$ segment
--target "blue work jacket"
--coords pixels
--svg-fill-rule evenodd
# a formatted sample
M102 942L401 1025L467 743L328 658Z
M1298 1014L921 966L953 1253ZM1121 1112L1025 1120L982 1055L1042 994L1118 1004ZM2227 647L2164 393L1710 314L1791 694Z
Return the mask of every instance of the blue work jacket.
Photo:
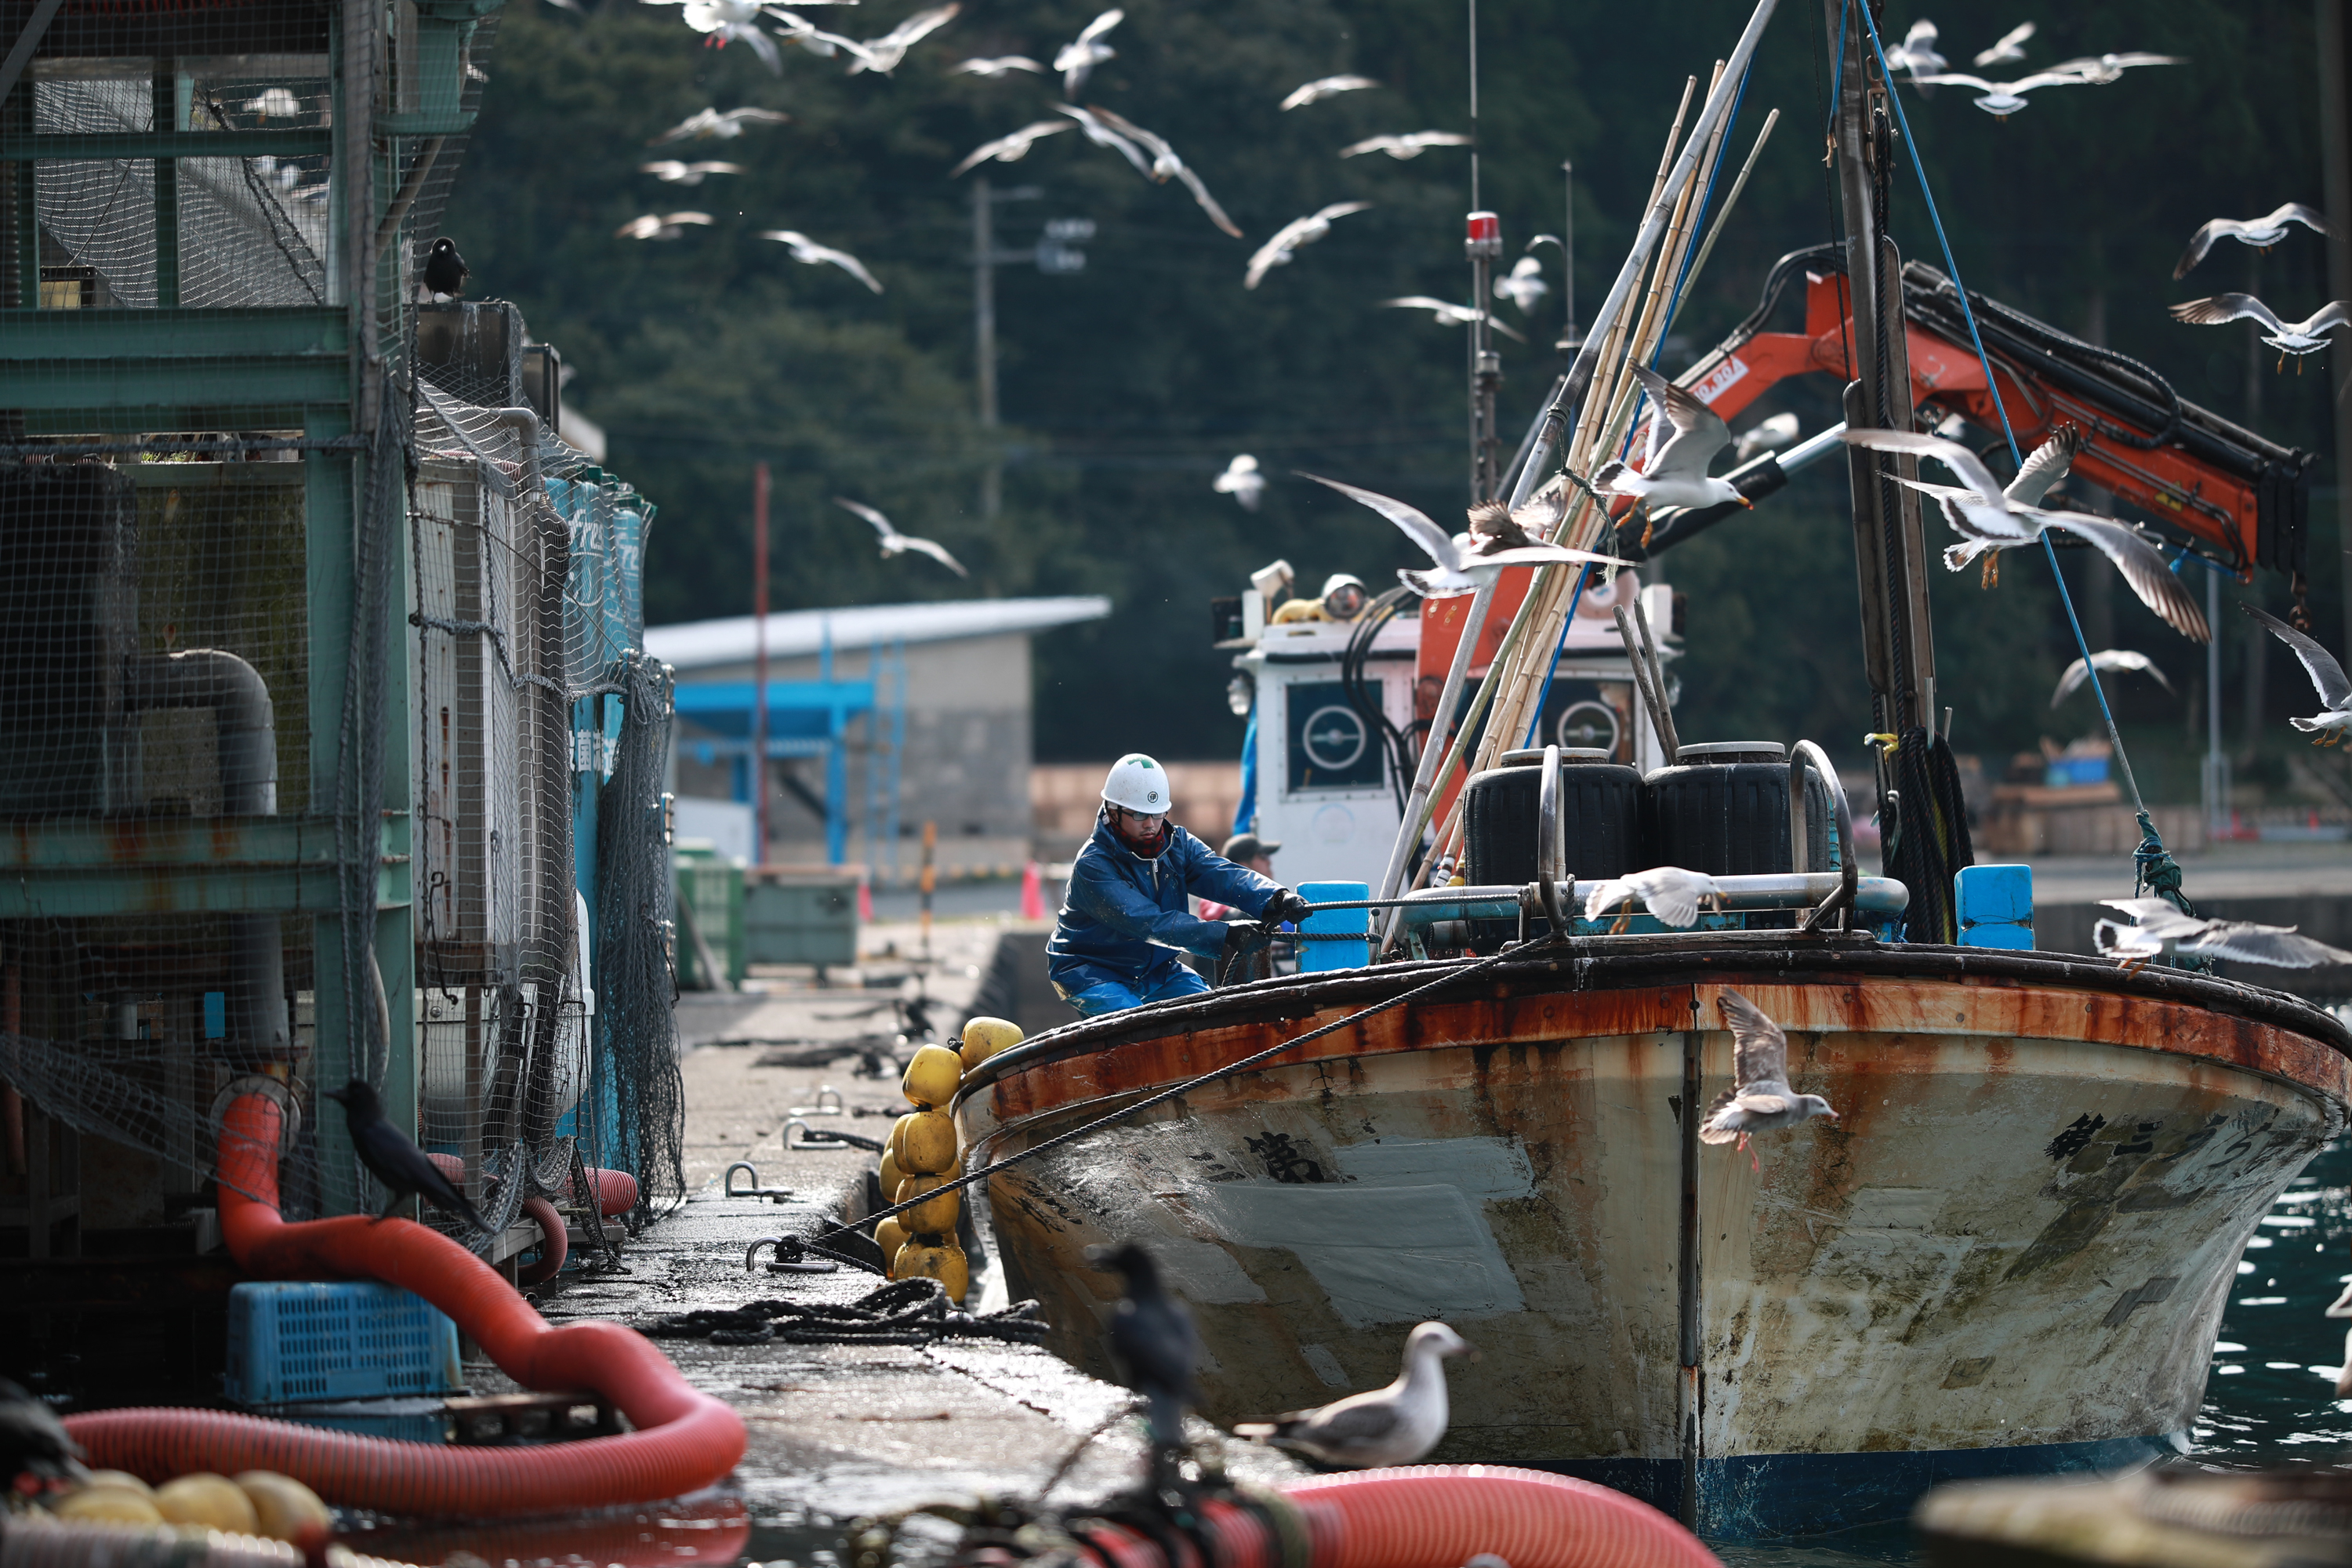
M1200 920L1189 912L1188 894L1259 913L1283 889L1281 885L1217 855L1195 836L1171 822L1167 828L1170 841L1157 857L1144 858L1127 847L1106 820L1101 820L1073 865L1055 930L1047 948L1049 977L1071 994L1108 979L1131 987L1176 965L1175 949L1213 958L1222 952L1227 922Z

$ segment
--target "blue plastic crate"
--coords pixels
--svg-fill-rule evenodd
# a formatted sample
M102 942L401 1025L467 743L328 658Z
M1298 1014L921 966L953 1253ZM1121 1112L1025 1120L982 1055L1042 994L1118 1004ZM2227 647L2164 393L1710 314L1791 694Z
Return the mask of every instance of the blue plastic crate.
M1301 942L1298 966L1302 973L1366 966L1370 963L1370 910L1331 910L1311 915L1299 926L1302 933L1366 935L1364 942ZM1301 884L1298 891L1308 902L1364 900L1370 898L1370 889L1365 883L1328 881Z
M1962 868L1956 875L1956 900L1961 945L2015 950L2034 949L2032 875L2030 864L2006 865L1979 865Z
M225 1394L232 1401L251 1405L461 1393L464 1386L455 1325L447 1316L410 1292L375 1282L277 1282L239 1284L231 1291Z

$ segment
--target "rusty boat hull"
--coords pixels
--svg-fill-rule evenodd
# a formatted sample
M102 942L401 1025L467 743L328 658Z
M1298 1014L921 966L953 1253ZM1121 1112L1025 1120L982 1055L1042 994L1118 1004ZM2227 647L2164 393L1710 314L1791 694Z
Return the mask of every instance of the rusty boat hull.
M1085 1247L1129 1237L1150 1245L1201 1329L1202 1412L1223 1425L1386 1382L1412 1322L1443 1318L1483 1352L1449 1367L1453 1424L1435 1458L1536 1464L1620 1486L1726 1540L1808 1533L1902 1514L1927 1486L1960 1476L2109 1467L2185 1447L2242 1250L2275 1196L2343 1123L2352 1085L2352 1037L2336 1019L2286 995L2165 969L2137 975L2061 955L1880 944L1862 937L1761 932L1585 940L1511 960L993 1176L988 1204L1013 1292L1045 1301L1064 1357L1101 1374L1116 1279L1087 1266ZM1053 1030L990 1061L971 1078L956 1110L967 1143L997 1159L1463 966L1424 963L1277 980ZM1757 1155L1698 1144L1683 1121L1729 1082L1731 1044L1716 997L1736 987L1787 1028L1794 1085L1825 1096L1843 1116L1758 1140Z

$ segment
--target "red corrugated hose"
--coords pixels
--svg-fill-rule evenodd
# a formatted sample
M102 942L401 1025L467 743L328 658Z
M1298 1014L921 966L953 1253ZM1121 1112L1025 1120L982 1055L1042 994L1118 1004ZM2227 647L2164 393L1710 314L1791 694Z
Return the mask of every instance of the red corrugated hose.
M534 1391L588 1390L605 1395L637 1429L624 1435L527 1448L468 1448L379 1439L243 1415L177 1408L120 1409L70 1416L66 1425L97 1467L123 1468L155 1482L193 1471L276 1470L303 1481L331 1502L417 1517L516 1516L667 1499L712 1486L730 1472L746 1449L745 1423L728 1405L692 1387L663 1354L631 1328L601 1320L550 1327L494 1269L451 1239L415 1222L350 1216L289 1225L276 1204L280 1110L268 1096L247 1095L231 1103L220 1144L220 1223L229 1251L245 1272L263 1279L374 1279L414 1291L447 1313L508 1375Z
M1720 1561L1680 1523L1639 1500L1593 1483L1532 1470L1471 1465L1411 1467L1313 1478L1281 1489L1293 1500L1336 1510L1339 1524L1331 1540L1316 1531L1315 1568L1456 1568L1475 1554L1492 1553L1516 1568L1717 1568Z

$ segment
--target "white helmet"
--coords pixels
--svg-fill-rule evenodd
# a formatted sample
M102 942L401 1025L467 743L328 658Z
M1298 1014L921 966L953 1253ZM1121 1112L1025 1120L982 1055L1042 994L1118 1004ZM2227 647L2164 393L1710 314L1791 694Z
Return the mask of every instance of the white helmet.
M1150 757L1141 753L1129 753L1118 760L1109 770L1100 797L1108 804L1139 815L1164 815L1170 810L1170 787L1165 771Z

